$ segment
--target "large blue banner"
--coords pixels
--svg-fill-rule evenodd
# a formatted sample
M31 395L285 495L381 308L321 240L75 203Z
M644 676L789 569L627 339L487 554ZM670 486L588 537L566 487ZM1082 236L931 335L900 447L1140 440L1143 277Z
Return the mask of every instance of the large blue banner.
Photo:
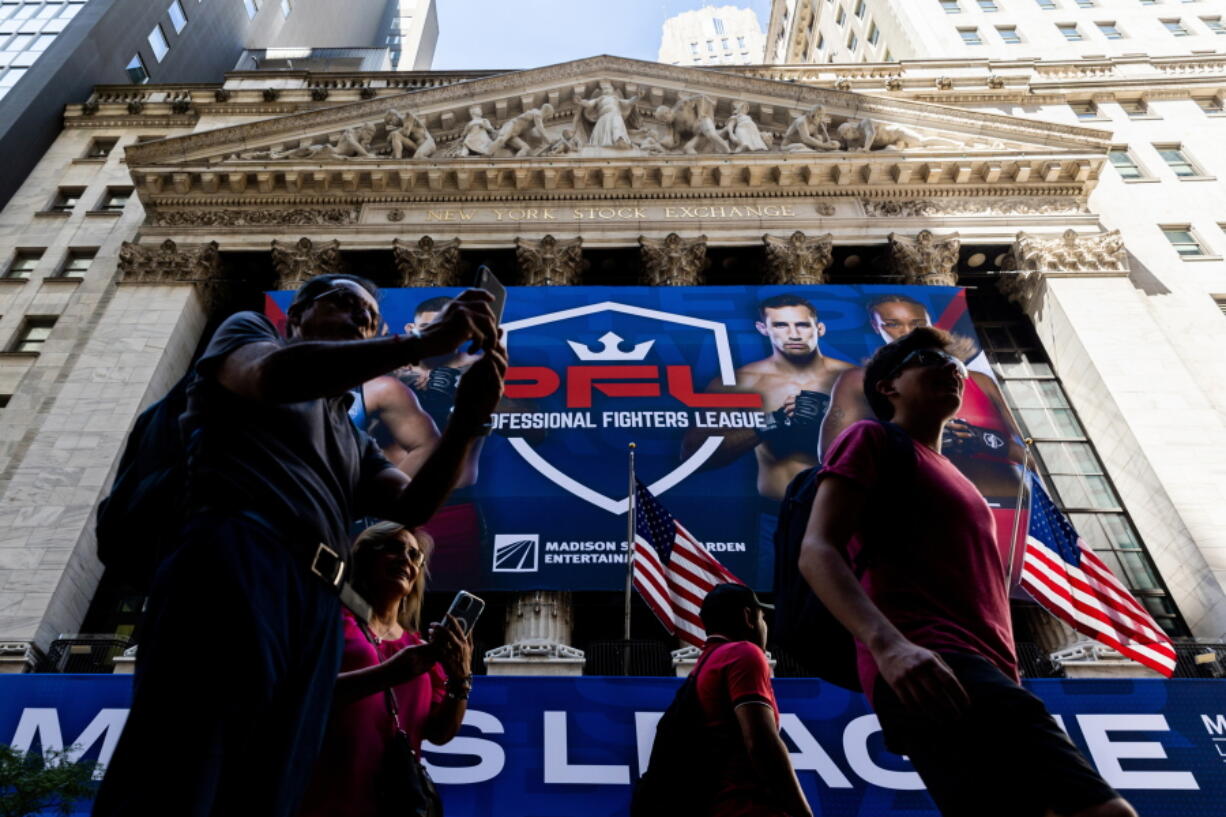
M673 514L739 578L757 588L770 589L777 505L792 477L818 462L819 451L838 431L870 413L859 383L860 365L877 347L922 325L936 325L954 332L972 372L963 407L945 450L997 510L1003 553L1017 530L1012 513L1017 494L1018 435L982 354L961 289L920 286L741 286L733 287L512 287L503 319L511 361L506 396L495 418L496 433L483 443L452 502L428 525L439 544L431 563L432 588L616 590L624 584L628 445L636 443L637 475ZM391 458L411 473L419 463L414 427L385 406L391 378L364 386L354 417L372 432ZM454 382L473 359L460 355L404 369L394 375L441 428L446 424ZM385 289L381 303L387 331L397 333L426 325L459 289ZM274 292L267 297L268 312L281 322L294 293ZM840 410L826 417L833 400Z
M426 747L426 759L452 817L610 817L626 814L632 783L646 764L656 721L678 687L678 679L479 677L461 734L444 747ZM1103 776L1147 817L1219 817L1226 812L1226 682L1205 680L1040 680L1028 682ZM875 717L867 710L863 697L818 681L784 678L774 682L782 715L781 727L799 777L816 814L826 817L938 817L907 761L885 752ZM77 746L77 756L108 761L127 714L130 680L128 676L0 675L0 738L25 751ZM190 721L181 740L191 740Z

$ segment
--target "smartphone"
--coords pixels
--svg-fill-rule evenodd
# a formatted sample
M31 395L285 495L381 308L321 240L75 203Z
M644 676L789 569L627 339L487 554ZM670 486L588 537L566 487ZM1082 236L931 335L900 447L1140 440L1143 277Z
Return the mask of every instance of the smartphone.
M501 325L507 294L506 289L487 266L481 265L478 269L475 287L484 290L492 295L494 299L492 306L497 322Z
M448 610L448 615L455 616L463 626L465 634L471 633L474 626L485 607L485 602L480 598L466 591L461 590L455 596Z

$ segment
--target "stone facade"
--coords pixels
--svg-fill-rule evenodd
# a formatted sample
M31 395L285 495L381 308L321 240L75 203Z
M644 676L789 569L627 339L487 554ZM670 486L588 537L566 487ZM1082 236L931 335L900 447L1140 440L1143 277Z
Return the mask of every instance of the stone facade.
M0 352L0 478L0 642L45 648L59 632L79 632L102 572L93 554L92 519L137 410L162 394L185 369L226 287L291 285L315 270L355 269L356 259L387 258L382 281L399 286L459 285L467 265L494 251L514 260L511 284L568 285L591 281L594 253L638 260L625 282L686 286L715 280L729 254L752 259L761 283L868 281L1001 286L1028 314L1190 634L1211 640L1226 634L1226 487L1226 364L1220 360L1226 329L1208 294L1226 292L1226 264L1181 262L1157 227L1186 220L1205 237L1204 213L1226 213L1219 186L1188 195L1185 181L1130 188L1110 166L1114 135L1078 122L1023 118L1022 104L1061 106L1094 77L1065 81L1029 63L911 68L907 66L791 69L712 72L598 57L541 69L495 74L342 76L323 101L311 95L318 78L241 72L216 87L135 89L143 104L135 114L117 93L101 88L90 104L69 106L62 135L0 216L0 257L43 250L29 278L0 278L0 350L11 350L31 319L56 321L39 354ZM568 596L521 597L495 665L547 659L556 671L574 671ZM1226 64L1210 71L1199 57L1163 73L1154 109L1192 117L1209 81L1226 85ZM93 135L116 136L122 147L100 163L79 160ZM120 211L89 210L108 190L131 187L136 193ZM58 189L84 188L81 204L65 213L48 208ZM1171 208L1172 219L1122 199L1136 190ZM84 274L57 275L67 259L85 250L95 254ZM1196 148L1207 177L1221 157ZM189 94L191 108L171 105L171 91ZM1186 144L1208 134L1180 125Z

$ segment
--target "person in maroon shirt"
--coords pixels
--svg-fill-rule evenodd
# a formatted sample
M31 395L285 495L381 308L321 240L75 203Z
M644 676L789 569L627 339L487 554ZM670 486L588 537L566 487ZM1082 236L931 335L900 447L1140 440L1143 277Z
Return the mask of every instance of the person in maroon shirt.
M812 817L812 812L792 768L787 749L779 734L779 714L770 679L770 669L765 652L767 629L762 606L751 589L743 585L729 583L716 585L705 597L699 613L708 638L695 669L695 692L713 742L725 744L721 767L715 772L718 788L709 817Z
M856 638L859 678L880 720L888 749L909 756L944 817L1042 817L1051 813L1069 817L1136 817L1136 813L1096 772L1066 737L1039 699L1020 686L1013 641L1005 566L995 543L995 524L989 507L972 483L940 453L943 427L960 409L967 376L965 365L949 350L951 335L926 326L877 350L864 369L864 393L879 420L901 427L914 446L915 474L905 493L882 465L899 462L883 423L864 419L847 428L833 443L825 460L799 560L800 570L819 599Z

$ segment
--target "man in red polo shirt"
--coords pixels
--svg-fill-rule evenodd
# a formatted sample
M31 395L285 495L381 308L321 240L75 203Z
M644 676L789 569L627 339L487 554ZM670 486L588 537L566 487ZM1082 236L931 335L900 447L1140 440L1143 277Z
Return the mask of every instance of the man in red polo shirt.
M705 598L699 614L708 637L696 668L695 689L709 734L722 764L711 771L718 787L710 813L711 817L812 817L812 813L792 767L786 746L779 735L779 715L770 679L770 669L765 652L767 630L760 602L747 586L729 583L715 586Z
M959 412L967 379L966 367L950 350L950 334L923 326L877 350L864 369L864 393L876 416L904 431L914 450L914 472L905 491L881 466L887 462L902 467L883 423L871 420L855 422L834 441L826 455L799 561L800 570L819 599L856 638L859 680L879 718L888 748L910 758L944 817L1046 817L1136 817L1136 813L1090 766L1048 713L1042 701L1021 687L1013 644L1005 563L996 545L993 513L976 487L940 452L944 425Z

